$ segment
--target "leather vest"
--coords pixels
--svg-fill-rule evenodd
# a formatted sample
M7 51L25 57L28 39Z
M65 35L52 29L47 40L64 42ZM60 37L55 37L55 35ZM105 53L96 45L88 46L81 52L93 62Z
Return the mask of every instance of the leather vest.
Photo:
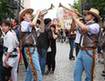
M97 46L98 38L98 34L88 34L88 32L84 34L83 37L83 42L82 47L87 48L96 48ZM91 23L89 25L93 24L95 23Z
M87 34L85 34L83 39L83 43L82 47L89 48L96 48L97 46L97 40L98 42L97 38L98 39L96 34L91 35Z

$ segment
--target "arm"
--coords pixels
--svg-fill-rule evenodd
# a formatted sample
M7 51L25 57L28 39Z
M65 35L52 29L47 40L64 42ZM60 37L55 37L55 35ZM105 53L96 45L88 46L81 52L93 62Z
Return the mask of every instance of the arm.
M88 31L88 27L80 21L77 17L78 17L76 13L72 12L70 12L70 14L75 22L75 24L79 26L84 33Z
M54 40L55 39L57 39L58 35L53 32L52 32Z
M44 16L41 16L40 18L41 22L40 26L41 32L44 32L45 28L44 21Z
M73 19L75 22L81 29L84 33L88 31L88 27L80 21L78 21L80 20L75 17L73 17Z
M35 26L40 13L40 11L39 9L36 13L36 15L33 20L30 24L33 26Z

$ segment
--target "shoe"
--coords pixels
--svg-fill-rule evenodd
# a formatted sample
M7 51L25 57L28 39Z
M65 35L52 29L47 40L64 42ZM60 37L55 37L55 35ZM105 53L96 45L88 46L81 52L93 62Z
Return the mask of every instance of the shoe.
M74 55L73 57L69 57L69 60L75 60L75 59Z
M43 74L47 75L51 72L49 71L47 71Z
M102 73L105 73L105 71L102 71Z
M105 77L105 73L103 74L101 74L101 76Z
M75 57L73 55L72 60L75 60Z
M50 74L54 74L54 71L51 71Z

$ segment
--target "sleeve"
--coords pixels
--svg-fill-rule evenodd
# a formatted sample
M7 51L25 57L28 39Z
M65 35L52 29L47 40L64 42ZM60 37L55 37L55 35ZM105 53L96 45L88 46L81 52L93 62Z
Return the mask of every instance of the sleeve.
M97 24L93 24L88 26L88 30L89 34L98 34L99 32L100 26Z
M29 24L23 21L21 24L21 31L24 32L28 31L28 28Z

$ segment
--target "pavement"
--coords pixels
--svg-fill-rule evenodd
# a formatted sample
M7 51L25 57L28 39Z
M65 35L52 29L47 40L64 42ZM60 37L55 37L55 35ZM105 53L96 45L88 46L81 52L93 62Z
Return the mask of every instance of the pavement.
M71 61L67 58L69 58L69 48L70 50L69 44L65 43L57 43L57 47L56 60L56 68L54 74L45 75L43 78L44 80L42 81L75 81L73 79L73 75L74 71L75 61ZM101 75L101 73L103 69L103 65L99 63L96 63L95 74L95 80L93 81L105 81L105 80ZM18 77L19 75L18 80L19 81L24 81L25 75L25 71L23 63L21 66L20 64L19 71ZM83 79L83 81L85 80L85 72L84 72L82 77ZM74 53L75 55L75 50Z

